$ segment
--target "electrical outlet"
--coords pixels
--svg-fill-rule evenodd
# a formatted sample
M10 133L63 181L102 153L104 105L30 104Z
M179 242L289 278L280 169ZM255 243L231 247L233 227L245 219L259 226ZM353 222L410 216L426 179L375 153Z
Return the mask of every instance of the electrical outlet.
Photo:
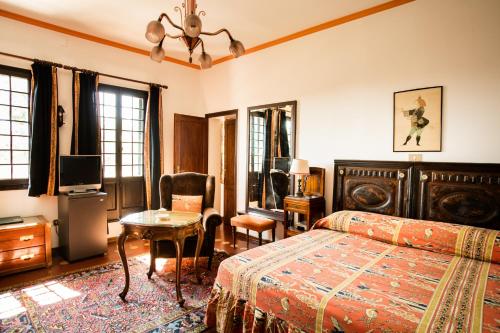
M415 162L422 161L422 154L409 154L409 161Z

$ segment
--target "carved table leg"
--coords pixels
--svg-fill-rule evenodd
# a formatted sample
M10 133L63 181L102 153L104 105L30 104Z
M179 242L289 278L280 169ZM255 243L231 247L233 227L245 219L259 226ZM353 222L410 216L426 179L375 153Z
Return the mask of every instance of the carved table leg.
M150 266L149 271L147 274L148 279L151 279L152 274L156 271L156 246L155 241L151 240L150 241Z
M120 298L124 301L129 289L130 277L127 260L125 250L125 242L127 238L127 235L125 230L123 230L118 239L118 247L119 253L123 266L125 274L125 285L123 291L119 294Z
M180 238L182 239L178 239L175 241L176 251L176 290L177 300L180 306L182 307L185 301L182 297L180 282L181 278L181 267L183 255L184 242L184 238Z
M197 229L198 234L196 250L195 255L194 262L196 277L198 281L200 284L202 280L200 275L199 266L199 257L203 243L204 239L204 235L205 233L203 225L199 222Z

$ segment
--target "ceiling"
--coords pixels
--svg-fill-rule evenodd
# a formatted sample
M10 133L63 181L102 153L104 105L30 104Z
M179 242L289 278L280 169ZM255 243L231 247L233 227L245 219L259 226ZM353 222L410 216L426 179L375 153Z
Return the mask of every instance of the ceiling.
M206 16L202 17L203 31L214 31L224 27L230 31L234 38L240 40L248 48L291 34L318 24L387 2L387 0L317 0L311 1L295 0L198 0L198 9L206 11ZM180 6L182 0L95 0L75 1L53 0L0 0L1 9L25 16L135 47L148 50L153 46L144 38L145 28L148 22L157 18L161 12L167 13L175 23L180 23L179 13L174 11L174 6ZM228 55L229 42L225 34L214 37L204 36L206 51L215 59ZM168 39L164 45L167 55L184 61L188 60L187 50L181 41ZM169 33L176 33L175 29L165 24ZM193 56L195 63L198 57Z

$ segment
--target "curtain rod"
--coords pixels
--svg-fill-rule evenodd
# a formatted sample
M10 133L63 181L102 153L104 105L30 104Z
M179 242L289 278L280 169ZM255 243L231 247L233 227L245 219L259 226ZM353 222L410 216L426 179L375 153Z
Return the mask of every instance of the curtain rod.
M75 67L61 64L32 58L11 54L10 53L0 52L0 55L2 55L32 62L36 61L40 61L45 63L50 64L56 67L68 70L84 72L94 72L88 70L82 69ZM164 85L151 83L134 79L108 74L95 72L101 76L133 82L147 85L151 85L163 88L168 89L168 86Z

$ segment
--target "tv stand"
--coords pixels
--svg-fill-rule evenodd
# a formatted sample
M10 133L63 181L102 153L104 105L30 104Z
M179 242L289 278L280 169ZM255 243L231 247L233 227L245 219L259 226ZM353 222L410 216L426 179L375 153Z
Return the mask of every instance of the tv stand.
M59 232L59 244L64 258L69 261L73 261L107 253L107 194L103 192L86 192L80 193L72 193L60 194L58 198Z

